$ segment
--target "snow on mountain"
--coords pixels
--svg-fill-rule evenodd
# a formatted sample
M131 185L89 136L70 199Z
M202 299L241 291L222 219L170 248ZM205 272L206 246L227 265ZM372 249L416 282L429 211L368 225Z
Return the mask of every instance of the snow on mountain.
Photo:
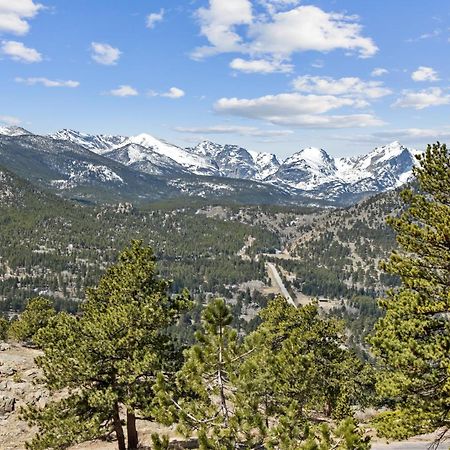
M0 135L10 136L14 137L17 136L28 135L32 134L32 133L21 127L13 126L0 126Z
M114 160L141 172L156 175L169 175L175 173L181 173L186 172L183 166L179 164L171 158L156 152L150 148L147 148L135 143L131 143L115 149L103 154L104 156Z
M397 141L395 141L390 144L376 148L368 154L357 158L354 165L354 169L358 170L363 174L367 174L369 178L375 178L386 187L397 187L405 183L412 174L412 168L416 162L415 155L417 151L406 148Z
M277 172L270 177L270 181L280 181L296 189L307 190L313 189L322 184L331 181L336 178L337 167L334 158L327 154L325 150L313 147L308 147L294 154L286 159L280 166Z
M259 180L264 180L272 175L277 172L281 164L275 155L270 153L260 153L249 151L252 156L256 167L258 171L257 178Z
M159 154L170 158L190 172L197 175L219 175L217 168L210 160L200 155L194 153L187 149L182 149L182 148L158 139L146 133L131 137L126 140L125 144L132 143L153 151Z
M65 140L82 146L93 152L101 155L108 152L114 148L123 145L127 138L123 136L103 135L91 135L68 129L63 129L49 136L50 137L57 140Z
M259 153L247 150L237 145L223 145L204 140L191 150L195 153L211 159L217 166L222 176L236 178L258 180L263 180L278 170L280 164L275 155L267 153Z
M250 151L237 145L220 144L205 140L192 148L182 148L145 133L130 137L103 135L91 135L72 130L64 129L46 137L35 135L20 127L0 127L0 139L20 139L24 147L32 148L37 147L48 153L72 152L77 154L81 160L88 160L93 152L140 172L167 177L190 174L204 176L226 177L268 183L289 193L304 195L316 198L340 200L349 196L354 199L360 196L396 188L408 181L411 177L417 151L406 148L397 141L376 148L367 154L348 158L334 158L321 148L311 147L302 149L281 162L273 154ZM119 182L102 175L102 170L95 170L91 167L83 167L79 179L84 181L88 176L100 180ZM71 181L78 181L78 176L68 174Z
M125 184L123 178L121 177L107 166L81 162L73 161L70 167L66 171L67 179L62 179L52 180L51 184L58 189L71 189L83 185L89 184L93 182L108 183L112 183L121 185Z
M417 151L408 149L396 141L390 144L377 148L365 155L349 158L334 158L327 154L325 150L311 147L301 150L285 160L276 173L269 177L267 181L284 186L288 189L303 191L309 195L321 198L337 199L350 195L359 195L384 191L396 188L407 182L411 177Z
M215 155L214 160L216 163L223 176L232 178L251 179L257 178L258 171L255 165L253 158L247 150L237 145L224 145L220 151Z

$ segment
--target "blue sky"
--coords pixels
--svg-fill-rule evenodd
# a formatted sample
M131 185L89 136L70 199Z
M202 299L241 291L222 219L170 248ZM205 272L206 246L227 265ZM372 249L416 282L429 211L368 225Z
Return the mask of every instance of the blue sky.
M37 133L50 133L62 128L71 128L86 132L130 135L145 132L183 146L189 146L203 139L236 144L258 151L270 151L284 157L305 146L320 146L337 156L360 154L376 146L395 140L419 148L438 139L445 142L450 136L450 2L439 0L397 0L393 1L357 0L209 0L176 1L138 0L0 0L0 123L19 124Z

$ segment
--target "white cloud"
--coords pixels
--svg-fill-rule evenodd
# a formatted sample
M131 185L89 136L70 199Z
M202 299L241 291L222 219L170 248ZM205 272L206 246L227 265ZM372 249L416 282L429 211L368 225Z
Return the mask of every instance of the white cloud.
M234 134L243 136L266 137L286 136L294 133L292 130L265 130L254 127L233 125L213 125L215 126L203 127L176 127L175 130L181 132L204 135L211 134Z
M36 63L42 61L42 56L36 49L26 47L23 43L15 41L2 41L0 52L1 53L9 57L15 61L27 63Z
M157 23L163 21L164 17L164 9L161 9L159 13L152 13L147 16L146 23L147 28L151 29L154 28Z
M438 81L439 79L437 72L433 69L434 68L424 66L420 66L418 69L413 72L411 76L412 80L419 82L422 81Z
M220 53L238 51L241 49L242 39L236 30L237 25L250 25L253 19L252 8L250 0L209 0L209 8L200 8L197 13L201 28L201 34L207 38L211 46L197 48L191 56L195 59L200 59L204 57Z
M76 88L81 84L77 81L69 80L63 81L65 80L51 80L47 78L43 77L38 77L22 78L18 77L14 79L16 82L25 84L30 86L39 84L45 87L61 87Z
M181 98L185 96L185 92L181 89L176 87L172 87L166 92L160 93L153 91L152 90L147 93L148 96L153 97L159 97L157 96L164 97L174 99L176 99Z
M125 97L136 96L138 95L138 91L134 88L132 86L126 85L120 85L119 87L110 91L109 92L110 95L121 97Z
M293 65L280 62L281 61L271 61L263 59L245 60L240 58L236 58L230 62L230 66L232 69L240 71L246 73L261 73L265 74L278 72L281 73L291 73L293 70Z
M117 48L115 48L108 44L104 43L92 42L91 45L91 52L92 50L91 56L93 60L100 64L107 65L115 65L119 59L122 52Z
M445 105L450 103L450 95L446 95L440 88L435 87L419 91L414 91L404 90L402 93L402 97L398 99L392 106L396 107L405 108L413 108L417 110L424 109L428 107L433 106Z
M1 124L5 124L11 126L18 126L21 122L22 121L18 118L13 116L5 115L0 115L0 122Z
M40 4L36 3L32 0L0 0L0 33L4 32L19 35L23 35L27 33L30 27L27 20L32 18L44 7Z
M251 46L252 50L262 53L270 53L280 55L289 56L295 52L314 51L325 52L340 49L359 52L360 57L369 57L374 55L378 50L372 39L361 36L362 26L356 22L355 17L337 13L328 13L315 6L307 5L298 7L289 11L273 14L271 22L260 22L253 25L251 32L253 39Z
M176 87L171 87L168 92L164 93L161 94L162 97L165 97L175 99L180 98L185 96L185 92L183 90Z
M296 78L293 82L294 89L302 92L331 95L341 95L359 97L364 97L373 99L382 97L391 94L391 90L384 87L382 82L378 81L364 81L356 77L345 77L338 79L334 79L330 77L324 77L305 75Z
M371 76L376 77L382 76L387 74L390 72L387 69L383 68L376 68L371 72Z
M285 11L277 11L277 8L271 8L268 15L253 16L251 0L210 0L208 8L200 8L197 13L201 27L201 34L207 38L211 46L198 47L193 53L194 59L199 59L219 53L236 52L253 55L269 55L274 59L288 59L296 52L314 51L327 52L338 49L356 52L363 58L373 56L378 50L372 39L362 36L362 27L357 21L356 17L338 13L328 13L313 5L296 6ZM265 2L275 4L293 5L298 2Z
M303 95L299 93L284 93L276 95L269 95L253 99L221 98L215 104L215 110L220 113L242 117L263 120L278 125L297 126L311 128L344 128L374 126L382 124L380 120L369 114L323 115L329 111L343 107L361 107L361 100L329 95Z
M259 3L265 7L270 14L272 14L280 10L301 4L301 0L259 0Z

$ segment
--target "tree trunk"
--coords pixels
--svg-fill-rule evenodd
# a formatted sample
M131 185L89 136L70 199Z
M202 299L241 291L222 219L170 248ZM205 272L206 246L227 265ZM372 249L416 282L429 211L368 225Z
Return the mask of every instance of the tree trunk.
M119 410L119 404L116 402L114 406L114 417L113 415L114 428L116 435L118 443L118 450L126 450L125 439L123 428L121 422Z
M132 411L127 410L127 430L128 446L128 450L136 450L138 447L138 435L136 427L136 417L134 412Z

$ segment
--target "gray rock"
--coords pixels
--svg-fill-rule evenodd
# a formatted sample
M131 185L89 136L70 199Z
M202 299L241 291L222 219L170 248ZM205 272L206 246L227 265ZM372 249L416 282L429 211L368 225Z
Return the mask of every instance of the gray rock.
M10 345L4 342L1 342L0 345L0 351L5 351L10 349L11 347Z
M13 397L4 396L0 397L0 416L4 416L8 414L13 412L15 410L15 406L16 400L14 397Z

